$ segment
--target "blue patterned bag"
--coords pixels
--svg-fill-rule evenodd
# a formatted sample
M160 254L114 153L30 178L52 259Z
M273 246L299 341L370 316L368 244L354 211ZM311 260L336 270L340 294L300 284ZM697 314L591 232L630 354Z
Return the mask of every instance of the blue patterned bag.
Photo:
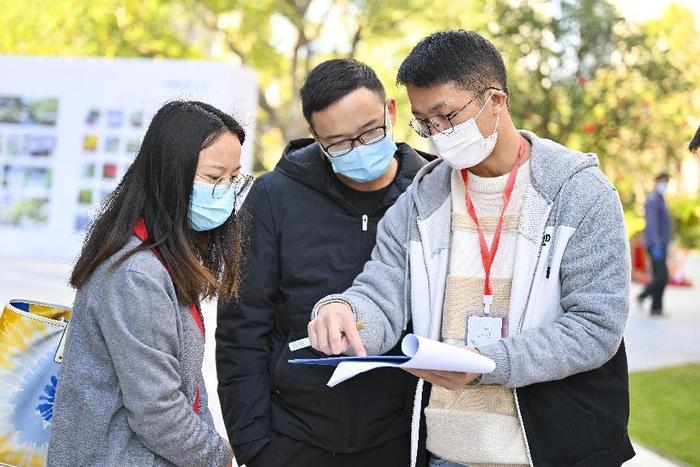
M0 317L0 462L21 467L37 467L46 465L46 457L53 413L53 404L66 330L71 311L69 308L23 300L9 300Z

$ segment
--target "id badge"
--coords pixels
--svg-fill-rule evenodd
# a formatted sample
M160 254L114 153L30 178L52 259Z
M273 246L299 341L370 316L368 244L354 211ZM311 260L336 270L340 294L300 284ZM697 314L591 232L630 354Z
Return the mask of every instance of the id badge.
M494 343L498 341L507 335L506 328L506 322L505 318L492 315L486 316L483 314L468 314L467 315L465 344L474 347L479 347Z

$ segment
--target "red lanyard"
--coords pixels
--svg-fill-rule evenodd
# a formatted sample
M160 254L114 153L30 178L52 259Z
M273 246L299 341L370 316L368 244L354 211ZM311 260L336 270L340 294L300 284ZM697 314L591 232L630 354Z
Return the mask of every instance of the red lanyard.
M188 306L190 313L203 336L205 335L205 330L200 310L197 304L193 303ZM135 234L142 242L146 241L148 237L148 233L145 222L143 218L139 218L134 229ZM195 388L194 400L192 409L195 414L199 414L200 404L200 399L201 397L199 388ZM160 259L160 256L156 248L152 248L155 255Z
M191 314L197 326L201 332L204 337L205 334L205 329L202 318L198 305L194 303L189 305L190 314ZM139 218L135 227L134 230L135 235L142 241L146 241L148 234L144 219L143 218ZM160 260L160 256L156 248L153 248L153 251Z
M468 213L476 225L479 237L480 249L485 275L484 289L483 293L484 313L488 315L490 312L490 307L493 301L493 292L490 280L491 270L499 245L504 215L514 189L518 169L525 154L527 146L525 138L521 134L520 139L519 155L516 162L511 170L505 187L503 207L496 228L490 250L487 244L483 229L479 223L473 203L469 194L468 185L468 169L462 169L461 174L465 185L466 197L466 205Z

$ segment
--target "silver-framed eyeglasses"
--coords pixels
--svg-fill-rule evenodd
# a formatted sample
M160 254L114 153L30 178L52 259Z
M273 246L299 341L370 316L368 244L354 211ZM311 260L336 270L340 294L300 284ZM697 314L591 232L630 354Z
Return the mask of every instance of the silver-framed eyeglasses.
M220 199L232 189L233 189L237 199L244 199L248 192L252 186L253 176L246 174L238 174L234 176L224 176L217 178L205 175L195 174L195 176L206 182L213 185L211 194L213 199Z
M340 157L347 154L352 151L357 144L368 145L374 144L386 137L387 129L387 109L385 103L384 112L384 121L382 125L368 130L355 137L342 140L325 147L321 145L323 149L330 158Z
M419 136L426 138L430 137L433 131L444 134L449 134L453 132L454 128L453 120L479 96L488 90L502 91L495 87L487 87L480 92L466 104L460 108L446 115L436 115L427 119L423 119L416 117L410 120L409 124Z

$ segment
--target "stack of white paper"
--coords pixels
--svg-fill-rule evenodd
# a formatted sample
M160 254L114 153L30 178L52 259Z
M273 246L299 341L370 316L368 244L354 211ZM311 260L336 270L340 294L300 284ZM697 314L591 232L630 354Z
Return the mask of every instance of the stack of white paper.
M402 350L405 356L381 357L333 357L317 359L302 359L292 360L288 362L297 364L338 365L327 385L332 387L359 374L376 368L385 367L410 368L428 370L440 370L475 373L491 373L495 368L495 362L484 356L466 349L446 344L410 333L402 340Z

